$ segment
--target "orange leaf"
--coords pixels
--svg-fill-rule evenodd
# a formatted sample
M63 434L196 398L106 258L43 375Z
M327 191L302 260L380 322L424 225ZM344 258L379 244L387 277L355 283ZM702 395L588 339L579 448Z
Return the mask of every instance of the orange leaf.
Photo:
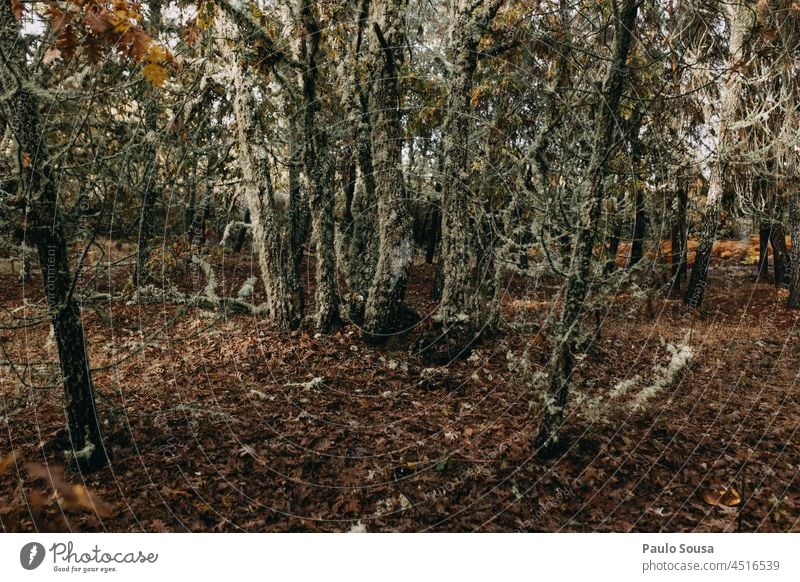
M66 60L71 60L74 56L78 46L77 35L74 26L67 24L61 31L56 41L56 46L61 52L62 57Z
M82 485L72 485L63 478L63 468L56 466L45 467L39 464L29 463L26 468L30 477L35 480L49 481L58 497L61 505L65 509L80 509L96 513L99 517L106 517L112 513L113 507Z
M87 29L91 30L95 35L103 34L115 26L112 20L112 16L106 11L97 11L88 14L84 17L83 22Z
M740 505L742 500L741 496L737 489L733 488L728 488L720 485L716 485L709 489L706 489L703 493L703 498L706 503L710 505L717 505L730 507L734 507Z
M200 30L196 23L197 22L193 19L187 23L182 32L181 35L184 41L189 47L193 47L199 39L200 35Z
M15 459L13 455L9 455L0 459L0 475L2 474L15 464Z
M169 74L166 68L156 63L149 63L143 67L142 71L143 75L153 86L162 87L165 82L169 77Z
M51 28L53 33L57 33L61 31L63 27L67 24L67 15L56 6L52 5L47 5L45 12L46 17L50 22Z
M97 496L90 493L88 489L81 484L71 486L71 491L69 497L64 497L64 501L63 506L68 509L82 509L90 512L94 512L100 517L108 517L112 512L112 506Z
M21 22L24 11L24 4L19 0L11 0L12 11L17 20Z

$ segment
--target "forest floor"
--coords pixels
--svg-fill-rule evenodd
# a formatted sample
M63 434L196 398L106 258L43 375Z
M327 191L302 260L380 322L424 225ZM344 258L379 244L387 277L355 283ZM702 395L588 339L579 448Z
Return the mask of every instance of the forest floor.
M563 436L566 447L557 459L539 460L533 446L543 401L535 380L552 350L540 328L551 313L556 288L543 281L515 275L502 298L506 329L487 339L467 358L442 367L425 364L400 343L378 348L365 345L355 325L323 337L306 330L277 334L253 316L233 316L196 309L183 313L175 305L116 302L85 310L84 319L106 442L113 459L109 467L86 476L63 469L64 402L54 374L55 350L46 325L7 329L13 318L42 312L38 277L23 287L12 274L0 274L0 357L17 365L0 367L3 436L0 440L0 522L4 531L539 531L800 531L800 394L796 381L800 351L799 314L784 309L786 294L767 281L756 282L749 256L734 241L718 245L702 312L689 316L679 298L628 288L609 296L608 307L598 315L598 330L575 377ZM225 256L220 266L220 291L232 295L257 268L248 257ZM424 318L436 308L428 296L433 274L430 265L415 265L408 301Z

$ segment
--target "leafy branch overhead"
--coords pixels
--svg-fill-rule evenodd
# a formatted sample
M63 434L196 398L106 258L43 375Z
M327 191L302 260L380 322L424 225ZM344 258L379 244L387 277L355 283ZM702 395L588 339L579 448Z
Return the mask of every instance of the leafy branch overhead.
M143 27L144 19L139 2L116 0L112 3L93 0L45 3L44 16L48 23L54 40L45 54L44 61L48 63L60 58L66 61L83 58L91 65L98 65L112 53L132 64L140 66L143 76L154 86L161 87L169 77L169 67L176 67L177 63L170 51L154 39Z

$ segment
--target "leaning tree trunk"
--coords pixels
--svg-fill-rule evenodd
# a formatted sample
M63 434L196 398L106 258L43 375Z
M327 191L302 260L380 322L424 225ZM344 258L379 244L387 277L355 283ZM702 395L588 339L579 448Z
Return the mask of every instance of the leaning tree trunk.
M404 31L407 0L374 0L370 8L373 33L378 46L373 52L376 74L370 97L370 108L372 120L372 148L377 202L379 251L375 273L365 308L364 331L375 339L398 330L403 324L405 290L412 257L411 217L405 195L402 167L402 129L400 121L400 96L399 77L406 43Z
M481 219L471 221L470 210L481 206L472 200L469 173L470 126L473 120L471 101L474 75L477 67L477 47L483 32L502 4L502 0L494 0L485 7L468 0L453 0L450 35L449 60L453 65L448 82L447 112L443 126L442 224L441 255L443 283L439 314L446 335L458 345L471 340L481 326L478 317L478 294L471 284L471 267L473 256L472 242L476 237L475 229L481 229Z
M242 192L249 211L252 242L258 258L262 279L267 295L267 310L269 318L278 329L295 329L301 324L303 312L303 292L300 279L297 274L291 243L291 237L280 226L272 190L269 155L264 143L265 135L253 90L254 71L246 71L241 56L229 43L238 42L240 38L239 30L227 16L220 14L218 18L221 38L218 44L226 60L232 78L233 106L237 130L238 158L242 174Z
M30 89L35 86L30 74L24 49L10 0L0 0L0 46L3 56L0 60L0 89L3 93L2 108L19 151L19 159L25 160L19 169L21 174L19 189L27 195L28 237L35 244L41 268L44 289L59 356L60 366L66 398L66 411L71 449L67 454L80 470L93 470L107 463L107 455L102 441L79 306L72 295L73 279L69 269L68 248L58 206L58 191L54 181L55 170L51 168L36 93Z
M789 223L791 235L790 262L790 267L789 288L790 294L787 303L788 308L796 309L800 308L800 199L795 191L788 194L789 200Z
M746 36L752 25L753 12L751 7L743 2L737 5L729 5L730 19L729 63L725 80L722 87L717 135L718 141L716 158L712 164L704 218L699 242L684 301L691 310L701 305L707 283L712 251L721 214L726 162L726 150L729 146L729 128L734 119L740 98L740 90L742 83L739 67L744 56Z
M602 87L602 108L598 117L592 144L592 151L580 203L574 252L567 277L564 303L559 317L558 328L560 334L559 343L551 360L549 372L549 385L536 444L541 456L549 456L558 450L559 433L563 420L569 385L578 349L577 341L580 334L580 320L587 294L595 240L602 214L603 182L606 172L606 161L612 152L614 131L618 121L618 107L624 89L627 58L631 47L639 0L623 0L618 16L611 63Z

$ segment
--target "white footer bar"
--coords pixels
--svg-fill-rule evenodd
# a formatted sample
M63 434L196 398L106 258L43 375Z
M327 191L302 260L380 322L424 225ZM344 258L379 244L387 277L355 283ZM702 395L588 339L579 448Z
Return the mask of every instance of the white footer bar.
M52 579L138 581L151 577L155 580L176 580L185 575L205 580L314 580L355 582L432 580L443 581L541 580L553 575L560 580L743 580L800 581L800 535L785 534L354 534L0 534L0 570L3 580L48 580Z

